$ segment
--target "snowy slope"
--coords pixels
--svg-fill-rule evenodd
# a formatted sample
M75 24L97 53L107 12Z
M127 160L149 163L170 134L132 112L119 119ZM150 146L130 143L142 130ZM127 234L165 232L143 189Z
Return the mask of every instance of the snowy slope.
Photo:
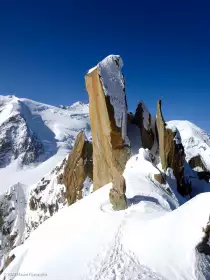
M71 106L65 107L57 107L44 104L27 99L21 98L17 98L14 96L0 96L0 166L3 166L0 170L0 176L3 182L0 189L1 194L11 186L19 182L23 184L30 185L35 183L44 175L52 170L67 154L72 149L77 133L81 130L85 130L88 138L90 137L90 130L88 113L89 111L89 106L80 102L75 103Z
M68 205L66 195L65 185L63 183L63 174L65 165L67 161L67 156L62 162L57 165L54 169L43 177L35 184L31 186L28 186L18 183L10 188L6 193L0 196L0 268L4 262L3 260L13 248L23 243L37 227L64 207Z
M208 170L210 170L210 135L200 128L196 126L196 125L188 121L171 121L167 123L170 127L175 126L179 130L186 155L186 160L188 161L193 157L198 155L202 155L201 156Z
M61 210L36 229L25 243L12 251L16 257L2 275L2 279L10 273L19 273L5 279L17 279L29 279L33 274L33 279L38 279L45 274L45 279L68 279L113 280L152 279L183 280L206 279L206 272L205 259L197 255L195 248L203 236L202 229L208 221L210 210L209 202L210 198L210 192L198 196L181 206L179 200L168 186L164 187L155 183L151 178L157 171L150 161L148 151L140 149L140 153L129 160L124 175L126 179L129 208L123 211L114 212L109 203L108 197L111 184L107 185L71 206Z
M25 229L25 222L26 206L27 202L26 201L26 197L27 187L18 183L17 183L8 190L5 194L0 197L1 225L0 237L1 245L0 255L4 254L10 249L15 247L19 245L23 242L23 236Z
M85 130L87 137L91 139L88 115L88 105L78 102L70 106L51 106L26 99L20 99L13 97L0 97L0 129L0 138L4 139L9 130L8 144L0 160L7 158L4 168L0 169L0 175L4 183L1 187L0 206L3 223L1 238L1 253L5 253L6 259L10 250L16 246L20 245L11 251L9 255L15 254L15 258L9 266L0 277L0 279L23 279L38 279L44 275L45 279L116 280L148 279L181 280L209 280L209 261L205 255L198 254L195 248L203 236L202 227L205 227L209 219L210 209L209 203L210 193L199 195L189 201L177 193L175 179L170 168L166 173L166 184L160 184L154 178L154 174L158 174L159 170L152 161L153 155L147 150L142 149L127 162L124 174L127 188L126 192L129 208L124 211L114 212L109 202L109 192L111 184L107 185L68 208L62 177L66 156L71 149L79 130ZM209 135L191 123L184 121L170 121L167 126L179 130L188 161L194 155L201 154L206 164L210 166L210 140ZM204 181L200 181L194 171L190 169L186 172L193 180L194 195L209 189L209 184ZM24 158L30 159L30 163L24 164ZM138 135L131 135L138 140ZM5 194L5 190L10 186L9 190Z

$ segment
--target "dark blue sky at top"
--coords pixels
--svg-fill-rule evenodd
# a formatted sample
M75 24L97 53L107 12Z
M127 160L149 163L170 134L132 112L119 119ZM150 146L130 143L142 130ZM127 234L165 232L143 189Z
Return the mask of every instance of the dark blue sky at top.
M130 111L134 111L137 103L142 98L154 115L157 99L162 98L165 119L186 119L192 121L210 132L210 4L208 0L185 1L173 0L161 1L155 0L117 1L111 0L103 1L99 0L79 1L50 1L46 0L38 1L6 1L0 0L0 94L9 94L14 93L18 96L30 98L38 101L57 105L61 104L68 105L78 100L89 101L85 88L84 79L85 72L106 56L110 54L120 54L124 62L123 72L125 73L127 97Z

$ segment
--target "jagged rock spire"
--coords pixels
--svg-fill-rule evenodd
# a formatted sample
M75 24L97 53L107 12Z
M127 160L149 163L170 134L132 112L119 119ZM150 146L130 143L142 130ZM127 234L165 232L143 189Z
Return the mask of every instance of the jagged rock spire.
M141 144L143 148L147 148L151 150L154 144L155 137L152 126L152 117L143 101L140 101L137 107L132 123L137 125L138 126L140 130L141 140Z
M99 188L112 181L114 186L118 184L117 180L119 179L124 170L126 162L130 156L130 150L127 138L127 105L125 91L125 81L121 69L123 65L122 59L117 55L110 55L103 60L95 67L88 71L87 75L85 77L86 87L89 97L89 111L92 134L93 146L93 178L94 190ZM124 196L120 195L120 199L125 199ZM116 196L110 196L116 199ZM123 205L126 205L125 200Z
M89 110L93 143L93 173L94 189L97 189L112 181L115 176L115 173L122 173L126 163L130 155L130 151L128 147L126 134L127 126L127 108L124 78L121 69L123 64L120 56L115 55L111 55L102 60L98 65L90 70L85 77L86 87L89 97Z
M159 100L157 104L157 108L156 125L158 137L159 147L159 151L162 167L165 172L168 167L172 169L177 182L177 188L179 192L183 195L190 194L191 190L191 186L190 182L186 182L184 175L184 167L185 157L184 148L181 142L179 132L176 127L169 128L166 124L163 117L161 105L161 100Z
M83 197L82 195L83 185L86 179L88 178L92 180L93 176L92 155L92 143L86 140L85 135L82 130L77 136L72 152L70 153L64 170L63 181L66 187L67 198L69 204L72 204Z

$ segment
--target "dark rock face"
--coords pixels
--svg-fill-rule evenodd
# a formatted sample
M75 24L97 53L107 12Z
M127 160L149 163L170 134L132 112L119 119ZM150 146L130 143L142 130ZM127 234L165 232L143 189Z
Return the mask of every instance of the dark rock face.
M155 138L154 133L152 129L152 117L150 113L148 111L146 107L143 103L144 102L140 101L137 107L134 118L133 117L132 123L137 125L139 127L141 136L142 147L146 149L146 148L151 149L153 148Z
M210 233L210 224L208 223L206 227L206 228L203 229L204 235L201 242L196 246L196 250L197 249L199 253L204 253L206 255L210 256L210 247L209 243Z
M115 177L112 184L112 187L109 194L110 203L111 203L113 207L114 208L112 209L117 211L126 209L128 207L127 202L126 196L125 195L126 189L126 185L124 177L120 174L118 172Z
M196 156L190 159L188 163L189 163L190 167L193 169L197 167L203 168L202 169L203 171L207 171L206 167L203 161L201 156L199 155Z
M83 132L81 131L78 135L75 142L74 147L68 158L67 163L64 170L63 181L66 188L66 193L69 205L73 204L75 202L83 197L82 190L83 192L83 186L86 179L88 178L92 180L93 178L93 174L92 151L92 144L86 140Z
M186 181L184 175L184 167L185 157L184 148L179 138L179 133L177 130L173 131L171 129L167 128L162 114L161 102L159 99L157 107L157 116L156 123L160 157L163 170L166 171L168 167L172 169L177 182L177 188L180 194L187 195L191 193L191 183Z
M0 166L1 168L6 166L10 163L12 159L17 159L20 155L20 163L23 165L27 165L33 162L35 162L38 157L43 153L44 149L42 144L37 137L36 134L31 131L28 127L23 117L19 114L18 114L11 117L4 122L0 127Z
M24 207L26 203L25 193L23 191L23 185L18 183L9 188L9 190L5 194L1 196L0 201L0 221L1 243L1 253L7 254L10 250L18 245L23 241L23 237L19 231L18 223L21 224L23 229L24 227L25 211L23 211Z
M206 171L200 171L202 172L197 172L198 178L201 180L205 180L208 184L210 180L210 172Z

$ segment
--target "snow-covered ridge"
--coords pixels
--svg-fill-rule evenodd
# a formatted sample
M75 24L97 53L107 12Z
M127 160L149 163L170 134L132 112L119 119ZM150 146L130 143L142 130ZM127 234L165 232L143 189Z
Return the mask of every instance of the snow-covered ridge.
M74 103L70 106L61 105L57 107L71 111L76 111L82 114L83 112L84 114L87 113L88 115L89 111L89 104L83 103L85 102L78 101Z
M11 253L16 257L2 275L3 278L8 273L15 273L17 280L21 279L21 273L38 273L35 279L39 279L38 274L45 273L46 279L74 279L91 280L95 279L104 280L122 279L129 280L136 279L159 280L189 280L208 279L208 261L206 256L199 255L196 250L196 246L203 236L202 227L206 225L209 219L210 208L209 204L210 194L206 193L198 196L179 207L185 201L181 201L174 189L166 183L165 187L152 180L153 176L157 172L157 168L152 164L148 150L140 149L139 154L132 157L128 162L124 173L127 187L126 195L129 203L129 208L118 212L113 211L108 199L111 183L105 186L69 207L63 209L46 221L35 230L24 244L14 249ZM30 280L30 275L25 277Z
M3 117L2 127L9 124L14 127L11 117L17 118L21 115L21 120L32 134L27 133L26 138L34 134L43 146L44 156L49 155L48 159L42 159L37 166L31 166L24 169L18 163L19 157L11 162L2 172L9 175L15 163L20 171L14 173L13 181L20 177L23 183L28 176L28 186L19 183L10 188L8 192L0 197L0 207L3 220L3 230L1 238L1 245L4 252L14 248L8 255L16 257L3 273L2 278L12 272L15 279L21 279L23 274L37 273L34 279L39 279L44 272L47 279L114 280L150 279L161 280L207 280L209 275L209 258L196 252L196 245L202 240L203 235L202 228L208 223L210 210L209 201L209 193L199 195L191 200L189 195L183 197L178 193L176 181L172 169L168 168L165 174L157 164L159 155L142 148L128 161L123 175L126 182L126 193L128 208L117 212L113 210L109 200L110 183L92 194L84 186L83 194L88 196L68 207L62 178L65 164L63 160L71 149L78 131L85 130L87 137L91 139L88 117L88 106L78 101L71 106L55 107L25 99L19 99L15 97L0 98ZM195 150L200 154L202 149L209 152L209 136L191 123L173 121L166 124L174 132L176 144L184 143L188 161ZM197 173L187 166L184 174L192 179L193 196L204 191L209 191L209 183L198 178ZM107 58L117 67L121 67L121 61L113 61L113 55ZM105 71L108 76L106 81L110 82L109 74L115 77L115 70L112 74ZM143 117L149 120L149 112L143 107L146 112ZM210 154L206 154L205 160L209 162ZM26 275L25 279L30 279L31 275ZM161 175L161 181L155 175ZM149 121L143 124L148 127ZM124 107L124 115L128 114ZM37 178L35 184L30 183ZM186 134L186 125L189 130ZM36 176L31 176L34 171Z
M60 209L67 205L65 189L62 180L63 172L65 164L65 160L72 148L77 135L79 131L84 130L89 140L91 136L89 121L89 105L81 102L77 102L70 106L63 108L44 104L23 98L18 98L14 96L0 96L0 166L1 164L0 174L2 182L0 190L0 216L1 220L0 241L1 241L0 254L7 254L10 250L25 241L32 231L47 219Z

